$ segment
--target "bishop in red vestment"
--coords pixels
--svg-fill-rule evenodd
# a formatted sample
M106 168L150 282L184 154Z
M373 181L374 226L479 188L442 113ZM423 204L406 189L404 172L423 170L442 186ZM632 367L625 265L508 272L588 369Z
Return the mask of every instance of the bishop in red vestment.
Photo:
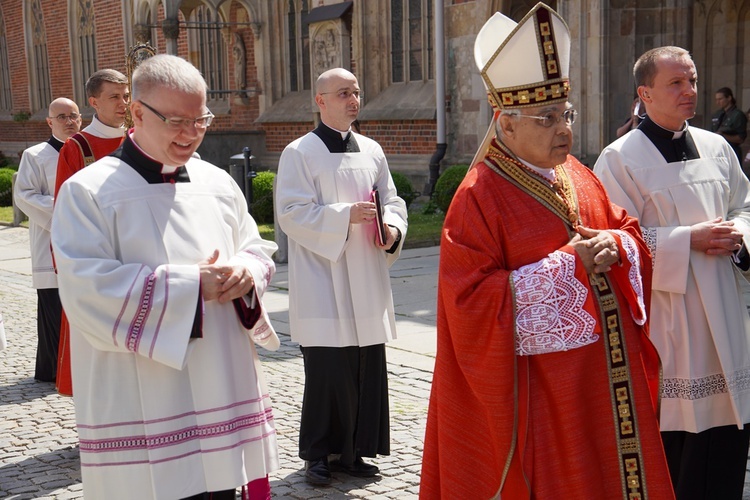
M658 429L659 358L647 335L647 306L650 296L651 258L636 220L611 202L594 174L569 154L576 112L567 101L569 44L566 24L548 7L539 3L518 25L497 13L478 35L476 56L496 112L488 139L454 197L443 228L438 288L438 348L427 423L420 498L587 499L674 499ZM508 80L506 68L518 57L530 61L529 49L541 62L538 76L527 82ZM525 49L502 50L519 45L502 41L507 37L529 42Z

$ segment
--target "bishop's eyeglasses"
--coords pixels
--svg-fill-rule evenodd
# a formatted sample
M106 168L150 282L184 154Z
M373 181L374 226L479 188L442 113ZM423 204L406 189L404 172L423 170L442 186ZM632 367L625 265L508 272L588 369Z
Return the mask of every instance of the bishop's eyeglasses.
M566 125L572 125L576 120L578 114L577 109L569 108L559 115L557 113L551 112L541 115L526 115L518 113L513 115L518 117L536 119L542 127L549 128L563 120Z
M181 129L193 124L194 124L197 129L205 129L209 127L213 120L214 116L210 111L203 115L194 119L181 117L173 117L167 118L155 109L143 101L139 100L141 104L152 112L171 128L174 129Z

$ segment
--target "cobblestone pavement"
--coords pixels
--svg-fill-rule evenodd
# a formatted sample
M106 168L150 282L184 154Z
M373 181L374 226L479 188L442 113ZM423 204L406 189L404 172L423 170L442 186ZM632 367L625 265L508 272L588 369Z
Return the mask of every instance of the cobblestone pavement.
M357 479L335 471L333 484L327 487L313 487L304 482L303 463L297 456L297 434L302 400L303 374L302 358L297 345L290 342L288 325L287 274L285 265L280 265L265 301L282 342L280 349L272 353L259 349L273 402L280 458L280 469L270 476L274 498L305 499L328 498L417 499L423 439L435 347L435 308L437 248L406 250L391 271L398 321L399 339L388 346L388 359L391 423L391 455L371 460L381 468L381 477L373 479ZM27 246L28 233L25 229L0 227L0 309L4 317L8 348L0 353L0 498L17 500L34 499L76 499L83 498L72 399L58 396L52 383L35 382L33 378L36 347L36 294L31 285Z
M296 499L417 499L424 430L435 349L435 306L438 248L406 250L391 270L399 339L389 344L387 349L389 378L391 421L391 455L372 460L381 470L381 478L357 479L334 471L334 483L327 487L313 487L304 482L302 461L297 457L296 445L303 386L303 366L298 347L289 340L286 265L279 265L271 287L264 299L283 344L274 354L259 348L273 403L280 458L280 469L271 475L273 498ZM81 499L82 493L72 399L58 396L52 384L35 382L33 378L36 344L36 293L31 287L27 229L0 227L0 306L5 322L8 348L0 353L0 499ZM747 479L742 500L750 500L750 483Z

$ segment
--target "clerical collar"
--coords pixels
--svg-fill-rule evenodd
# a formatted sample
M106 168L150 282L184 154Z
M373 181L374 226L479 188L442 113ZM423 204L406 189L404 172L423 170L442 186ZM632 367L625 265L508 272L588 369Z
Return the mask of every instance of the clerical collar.
M680 131L674 131L666 129L657 124L647 115L638 126L638 130L645 134L649 140L653 143L668 163L684 161L700 158L700 156L690 133L687 122Z
M338 131L328 126L322 122L312 132L321 139L331 153L360 152L359 148L355 138L350 128L347 132Z
M47 142L49 144L58 152L60 151L64 143L64 141L62 141L57 138L56 138L53 134Z
M687 130L688 126L687 122L684 123L682 128L676 131L662 127L655 122L647 115L638 126L639 129L646 130L653 134L666 139L680 139Z
M91 122L83 131L88 133L97 137L110 139L111 138L121 138L125 133L124 125L119 127L113 127L106 125L100 121L95 114Z
M544 168L538 167L520 158L517 159L532 170L536 172L547 179L551 182L554 182L556 178L556 173L555 168Z
M164 165L154 159L139 147L132 138L131 134L127 134L125 139L119 148L110 155L117 158L131 166L135 170L150 184L185 182L190 182L188 172L184 166L178 167L168 167L169 171L165 170Z

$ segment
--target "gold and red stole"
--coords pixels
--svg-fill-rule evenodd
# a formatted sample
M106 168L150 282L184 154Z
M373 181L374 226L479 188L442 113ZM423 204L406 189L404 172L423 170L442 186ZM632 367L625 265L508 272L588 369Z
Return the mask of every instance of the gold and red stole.
M614 431L620 458L620 475L622 487L622 497L634 500L648 498L644 473L644 464L632 390L631 376L620 311L615 293L611 286L610 279L604 274L589 273L589 279L600 314L600 320L605 330L603 334L608 371ZM499 141L493 140L484 161L486 166L535 199L564 221L571 237L575 234L580 221L579 208L575 188L563 165L555 166L556 180L552 182L523 164Z

